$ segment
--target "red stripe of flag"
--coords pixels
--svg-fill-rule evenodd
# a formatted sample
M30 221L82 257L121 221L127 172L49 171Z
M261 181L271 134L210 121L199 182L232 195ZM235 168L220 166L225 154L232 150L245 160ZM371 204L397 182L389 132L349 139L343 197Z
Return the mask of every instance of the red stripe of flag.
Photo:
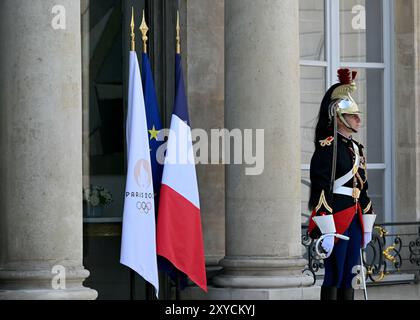
M195 283L207 293L206 267L205 269L204 249L201 224L200 210L184 197L168 186L162 183L160 194L157 237L157 254L167 259L178 269L187 275Z

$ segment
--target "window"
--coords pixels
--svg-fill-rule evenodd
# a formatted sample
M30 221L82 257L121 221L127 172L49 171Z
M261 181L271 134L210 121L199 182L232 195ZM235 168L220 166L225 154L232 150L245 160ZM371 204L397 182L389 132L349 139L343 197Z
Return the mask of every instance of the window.
M357 84L358 90L353 96L363 111L362 128L355 138L366 146L367 150L369 185L369 193L378 216L378 222L393 221L392 170L393 163L392 152L392 89L391 41L392 0L300 0L301 92L301 120L302 196L302 212L305 217L309 215L307 207L309 196L309 172L310 162L314 149L314 131L321 101L326 90L337 81L336 70L343 66L358 71ZM308 221L304 218L303 223Z

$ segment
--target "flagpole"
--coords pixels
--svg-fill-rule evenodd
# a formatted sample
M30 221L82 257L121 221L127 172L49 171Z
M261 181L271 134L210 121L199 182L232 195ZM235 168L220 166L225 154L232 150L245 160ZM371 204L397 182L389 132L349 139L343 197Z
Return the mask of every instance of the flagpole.
M131 27L131 51L135 51L136 50L135 43L135 23L134 8L132 5L132 15L130 27ZM130 300L133 301L135 300L135 273L133 269L130 269Z
M181 45L180 40L181 42L180 31L180 25L179 10L177 10L177 14L176 33L176 54L181 54ZM181 283L180 278L179 271L177 271L176 276L176 298L175 296L176 301L179 301L180 300L181 290Z
M148 52L147 48L147 44L148 38L147 34L149 30L149 29L146 22L145 17L145 12L143 9L143 15L142 22L140 28L139 28L142 34L143 48L143 53L147 53Z
M180 301L181 299L180 300L181 292L181 282L178 270L177 272L176 279L176 298L175 296L176 301Z
M132 12L131 27L131 51L136 51L135 42L135 24L134 11L134 7L132 7Z
M180 39L181 41L180 34L180 26L179 11L177 11L177 17L176 34L176 54L181 54L181 46Z
M141 32L142 36L143 48L143 53L147 53L147 43L148 39L147 34L149 30L145 18L145 12L143 9L143 13L142 22L139 28ZM154 300L154 296L153 292L154 290L153 286L146 282L146 286L145 295L146 301L153 300Z

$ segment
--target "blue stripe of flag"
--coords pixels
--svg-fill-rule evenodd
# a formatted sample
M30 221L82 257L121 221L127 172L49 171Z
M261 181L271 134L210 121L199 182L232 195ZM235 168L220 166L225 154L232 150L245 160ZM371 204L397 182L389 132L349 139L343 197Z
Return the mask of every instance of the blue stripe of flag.
M182 59L180 54L176 54L176 65L175 69L176 73L176 90L175 103L174 107L173 114L178 116L182 120L187 123L188 126L190 126L190 120L188 110L188 106L183 75L182 64Z

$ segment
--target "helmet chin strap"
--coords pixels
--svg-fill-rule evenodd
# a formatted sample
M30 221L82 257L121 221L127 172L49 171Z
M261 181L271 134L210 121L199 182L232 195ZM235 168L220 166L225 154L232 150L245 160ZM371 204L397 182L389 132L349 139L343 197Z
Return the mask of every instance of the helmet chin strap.
M344 125L354 133L358 133L358 131L350 126L347 121L346 121L344 117L341 113L337 112L337 114L338 114L341 121Z
M346 124L344 125L354 133L358 133L358 130L357 130L353 128L349 125Z

